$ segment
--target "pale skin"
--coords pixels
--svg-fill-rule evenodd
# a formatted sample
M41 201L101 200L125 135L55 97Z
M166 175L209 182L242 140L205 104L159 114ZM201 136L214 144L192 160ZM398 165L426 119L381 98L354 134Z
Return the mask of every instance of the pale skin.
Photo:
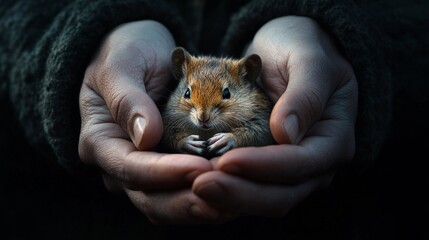
M215 170L198 176L193 185L193 190L203 199L217 207L240 215L283 216L292 208L315 191L329 186L338 166L352 160L355 149L355 140L354 129L357 112L357 81L350 64L340 55L329 36L312 20L308 18L291 16L276 19L264 25L258 32L247 50L246 54L255 53L261 56L263 63L261 82L270 98L276 103L270 118L270 127L274 138L280 145L255 148L235 149L212 161Z
M351 160L354 154L354 130L357 108L357 82L351 66L339 53L331 40L316 23L308 18L289 16L270 21L259 30L245 54L255 53L261 56L263 64L261 82L270 98L276 103L270 119L271 132L279 145L233 149L222 156L209 161L199 156L180 154L164 154L150 151L158 142L162 135L162 123L160 114L154 102L158 100L169 79L168 65L171 51L175 46L174 39L165 27L155 21L143 21L124 24L109 34L86 72L81 91L80 100L82 123L79 147L79 153L82 161L100 168L106 187L113 192L125 192L136 207L153 222L159 224L208 223L219 223L244 215L273 216L282 217L293 207L313 192L329 186L338 166Z

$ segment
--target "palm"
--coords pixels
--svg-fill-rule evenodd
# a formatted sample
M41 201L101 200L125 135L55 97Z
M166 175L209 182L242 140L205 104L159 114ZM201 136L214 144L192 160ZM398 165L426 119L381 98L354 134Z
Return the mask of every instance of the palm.
M221 157L214 162L216 172L204 173L195 180L193 190L203 199L220 208L246 215L250 214L268 216L283 216L294 206L315 191L329 185L339 164L354 158L354 127L357 111L357 83L351 66L338 52L332 40L311 19L300 17L281 17L266 24L258 32L247 50L246 55L255 53L261 56L263 64L260 82L268 95L275 103L270 119L270 129L278 145L255 148L245 148L232 150Z
M191 192L190 186L198 174L213 169L206 159L197 156L165 154L150 151L159 141L162 136L162 123L160 114L155 103L161 97L170 77L169 67L170 53L174 46L174 41L167 29L160 24L153 21L140 21L120 26L107 37L96 57L87 69L80 95L80 103L82 123L79 145L79 154L83 162L98 167L102 174L106 187L112 191L124 191L137 208L143 212L153 221L159 223L196 222L211 218L218 219L220 214Z

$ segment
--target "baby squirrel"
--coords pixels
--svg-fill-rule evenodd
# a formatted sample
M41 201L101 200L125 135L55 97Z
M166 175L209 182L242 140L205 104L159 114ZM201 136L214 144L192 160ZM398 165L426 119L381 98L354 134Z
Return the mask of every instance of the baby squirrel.
M194 154L209 157L221 155L229 150L237 147L270 145L274 143L269 127L269 120L272 104L256 83L262 67L261 59L258 55L254 54L238 60L226 58L218 58L205 56L195 57L190 55L185 49L178 47L173 50L171 56L173 76L180 82L167 101L163 114L164 132L162 143L170 152L178 152Z

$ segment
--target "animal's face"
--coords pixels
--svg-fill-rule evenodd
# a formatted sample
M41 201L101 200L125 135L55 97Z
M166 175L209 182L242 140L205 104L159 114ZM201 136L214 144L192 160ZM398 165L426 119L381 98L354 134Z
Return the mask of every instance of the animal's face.
M230 116L228 109L229 109L235 104L236 100L233 93L235 89L234 85L230 84L233 80L231 75L225 68L226 66L213 66L209 67L201 64L197 66L185 76L184 83L184 87L182 87L182 93L181 104L189 113L189 119L195 126L204 130L217 129L224 129L228 124Z
M185 110L188 114L190 122L195 126L201 129L207 130L214 129L223 131L241 123L241 117L246 110L241 109L242 105L248 105L247 100L250 96L246 87L250 83L254 83L259 75L261 68L261 61L259 56L254 55L241 59L237 60L225 58L203 57L193 57L182 48L175 48L172 53L172 64L173 74L180 82L179 86L177 90L180 97L179 104L181 111Z

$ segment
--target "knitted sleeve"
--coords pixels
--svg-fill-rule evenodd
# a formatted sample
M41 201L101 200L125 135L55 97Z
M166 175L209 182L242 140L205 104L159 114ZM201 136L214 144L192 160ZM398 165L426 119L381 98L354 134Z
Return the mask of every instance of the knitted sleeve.
M381 32L377 30L375 20L352 1L306 0L267 0L265 1L253 1L246 5L233 17L222 46L224 51L233 55L238 55L246 44L251 40L259 28L269 21L275 18L290 15L303 16L312 18L336 41L338 48L353 67L358 81L359 94L358 105L358 113L356 129L356 154L354 162L357 170L361 172L369 167L379 152L388 128L391 111L391 99L392 94L389 59L386 55L388 42Z
M140 0L70 0L58 1L36 0L29 1L23 0L4 0L0 5L0 93L2 98L6 97L13 107L27 140L32 145L47 155L49 159L55 159L63 166L69 170L74 170L80 167L77 148L80 128L80 119L78 101L79 93L85 70L104 36L117 25L127 22L146 19L155 20L165 25L172 33L177 43L186 46L189 41L186 28L173 7L165 5L162 1Z

